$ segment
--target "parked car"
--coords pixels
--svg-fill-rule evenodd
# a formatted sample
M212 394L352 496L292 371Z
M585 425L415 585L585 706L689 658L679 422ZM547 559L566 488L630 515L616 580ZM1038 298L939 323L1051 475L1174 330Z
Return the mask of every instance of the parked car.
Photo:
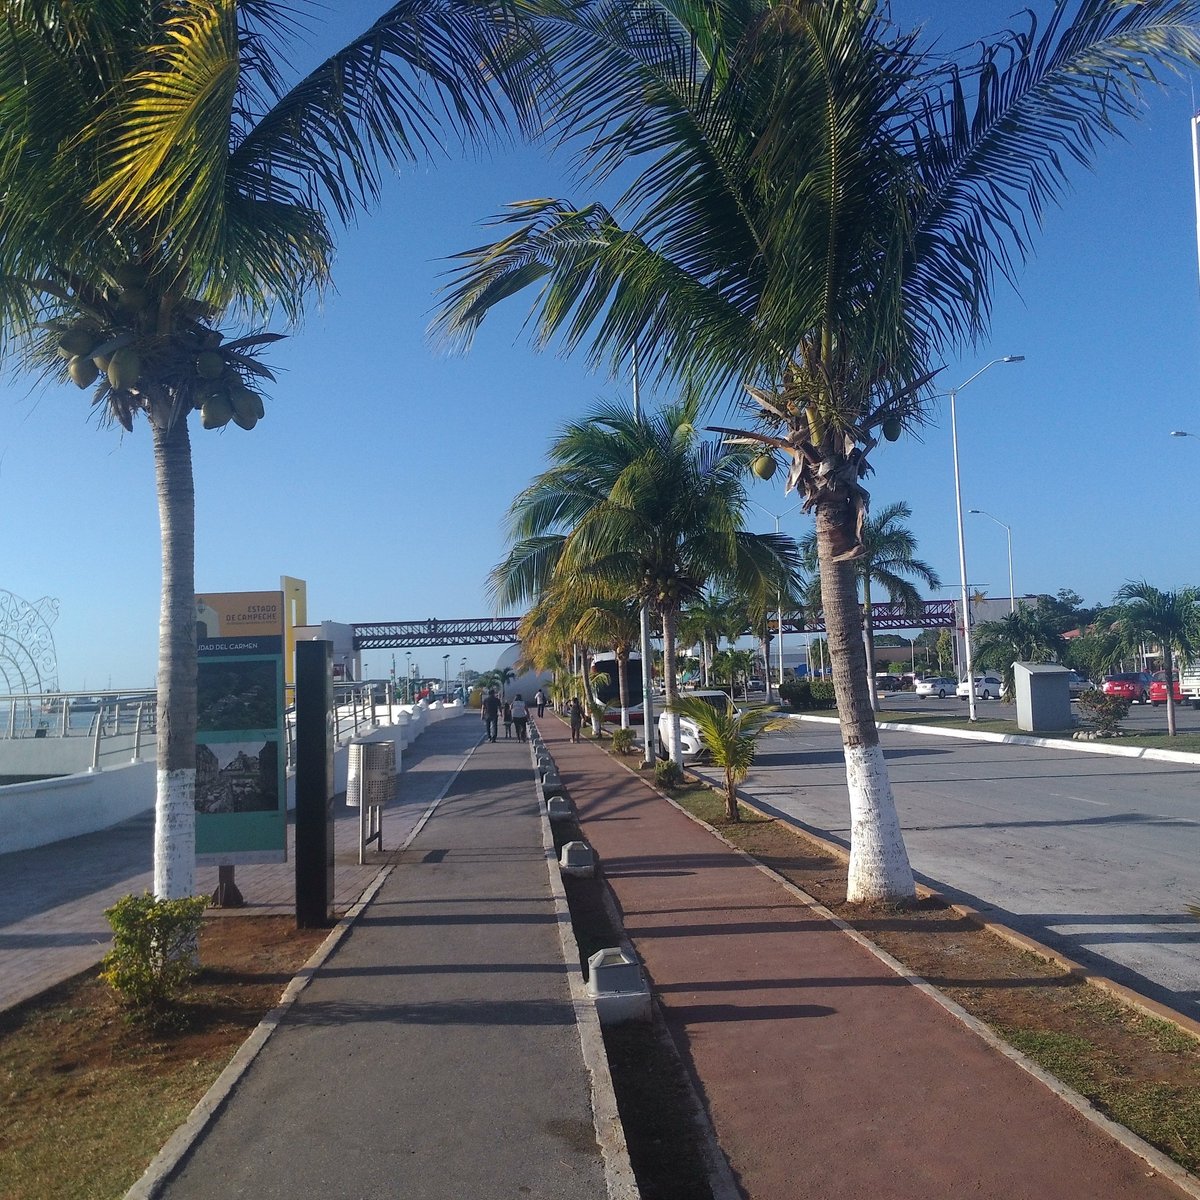
M688 717L680 715L680 749L682 761L686 765L696 762L707 753L696 722ZM683 693L687 696L702 700L718 710L730 710L733 706L731 699L725 692L696 690ZM667 758L667 746L669 713L663 712L658 719L658 752L660 757Z
M888 673L877 674L875 678L877 692L897 692L903 689L904 680L902 676Z
M1131 703L1149 703L1150 674L1143 672L1113 673L1105 677L1102 690L1108 695L1112 695L1127 700Z
M760 693L765 692L766 688L764 680L757 678L750 678L747 685L748 692L753 693Z
M956 680L943 677L932 677L916 681L914 690L916 695L920 697L936 696L942 699L954 693L956 686Z
M975 698L984 700L999 699L1003 689L1003 681L999 676L988 674L975 676ZM968 698L968 682L964 680L956 685L955 695L961 698Z
M1149 689L1149 702L1156 707L1166 703L1167 697L1167 675L1165 671L1160 671L1152 673ZM1173 699L1178 704L1183 703L1183 694L1178 673L1173 672Z
M1089 680L1076 671L1070 671L1068 675L1068 683L1069 695L1072 700L1076 699L1085 692L1095 689L1095 685Z

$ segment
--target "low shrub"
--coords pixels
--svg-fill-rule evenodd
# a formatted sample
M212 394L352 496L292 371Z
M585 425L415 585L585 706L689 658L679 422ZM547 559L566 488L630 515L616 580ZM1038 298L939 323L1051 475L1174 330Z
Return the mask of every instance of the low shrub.
M1109 695L1097 689L1092 689L1081 694L1078 701L1078 709L1088 719L1098 732L1109 735L1116 733L1119 729L1120 721L1128 715L1129 701L1116 696Z
M655 785L665 790L670 790L679 786L683 783L683 774L679 766L671 760L657 762L655 769Z
M134 1009L151 1010L164 1006L197 972L196 951L200 927L209 898L200 896L169 900L156 898L147 891L142 896L126 895L104 912L114 932L113 947L102 961L101 977Z
M834 690L832 681L822 680L792 679L784 681L779 690L781 699L786 706L794 711L807 711L833 708L835 704Z
M634 731L629 728L616 728L612 734L612 748L619 754L626 756L633 752L635 739Z

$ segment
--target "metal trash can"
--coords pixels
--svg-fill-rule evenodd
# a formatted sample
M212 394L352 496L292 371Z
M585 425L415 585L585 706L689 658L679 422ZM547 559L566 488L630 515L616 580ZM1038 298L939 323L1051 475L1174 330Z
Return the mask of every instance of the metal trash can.
M359 741L351 742L348 749L348 776L346 796L346 805L352 807L384 805L394 799L396 786L395 742L389 740L381 741Z

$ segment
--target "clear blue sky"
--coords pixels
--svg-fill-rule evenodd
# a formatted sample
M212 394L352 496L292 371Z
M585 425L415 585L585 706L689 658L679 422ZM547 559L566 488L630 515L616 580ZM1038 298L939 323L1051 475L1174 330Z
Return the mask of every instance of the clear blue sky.
M503 515L512 497L544 464L544 449L558 427L602 398L629 398L628 383L588 373L583 362L533 352L521 334L522 300L489 318L467 357L448 358L430 345L425 333L446 255L486 240L477 223L512 199L569 194L561 173L540 151L521 149L408 170L390 187L382 208L341 237L336 287L294 336L271 350L280 378L267 399L267 417L253 432L192 430L197 490L197 588L202 591L271 589L283 573L308 580L310 620L358 621L487 615L485 576L504 552ZM1200 439L1170 439L1171 429L1200 430L1196 369L1200 313L1189 132L1193 83L1185 79L1153 99L1126 141L1105 150L1095 173L1074 173L1074 193L1048 219L1016 295L1000 291L988 339L943 371L945 387L960 384L992 357L1024 353L1025 364L995 367L960 394L958 406L964 502L1012 526L1017 592L1077 591L1090 603L1108 601L1124 581L1143 577L1165 589L1200 583L1195 509L1200 482ZM54 632L62 687L146 686L155 671L160 562L150 437L143 422L129 435L94 425L85 394L70 386L40 390L10 376L0 390L0 586L32 602L46 594L62 602ZM908 500L920 552L951 588L959 580L948 416L943 406L920 440L906 438L874 455L873 503ZM1005 25L1018 0L897 0L897 18L921 22L949 48ZM966 516L970 584L1004 596L1008 587L1005 531L980 516ZM382 1L335 5L341 37L383 9ZM776 514L796 503L776 481L755 486L755 500ZM480 669L493 665L500 648L446 649ZM391 654L366 655L371 674L385 674ZM809 521L792 512L781 525L799 538ZM442 667L439 650L420 666L430 675ZM774 522L755 510L751 527L767 530Z

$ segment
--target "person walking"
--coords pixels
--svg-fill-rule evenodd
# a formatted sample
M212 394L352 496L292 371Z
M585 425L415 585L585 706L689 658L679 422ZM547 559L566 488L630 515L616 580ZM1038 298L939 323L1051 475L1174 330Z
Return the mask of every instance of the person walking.
M547 698L543 690L540 687L535 694L533 701L536 707L537 718L543 718Z
M505 732L505 739L510 741L512 734L512 730L513 716L511 703L505 700L503 704L503 721Z
M511 706L511 716L516 728L517 740L524 743L527 739L528 709L522 698L521 693L517 695Z
M571 742L579 742L583 716L582 706L576 695L571 700L568 707L568 717L570 728Z
M485 726L485 736L494 744L497 739L499 717L501 712L501 703L495 693L495 688L489 688L488 692L483 698L481 704L481 716Z

